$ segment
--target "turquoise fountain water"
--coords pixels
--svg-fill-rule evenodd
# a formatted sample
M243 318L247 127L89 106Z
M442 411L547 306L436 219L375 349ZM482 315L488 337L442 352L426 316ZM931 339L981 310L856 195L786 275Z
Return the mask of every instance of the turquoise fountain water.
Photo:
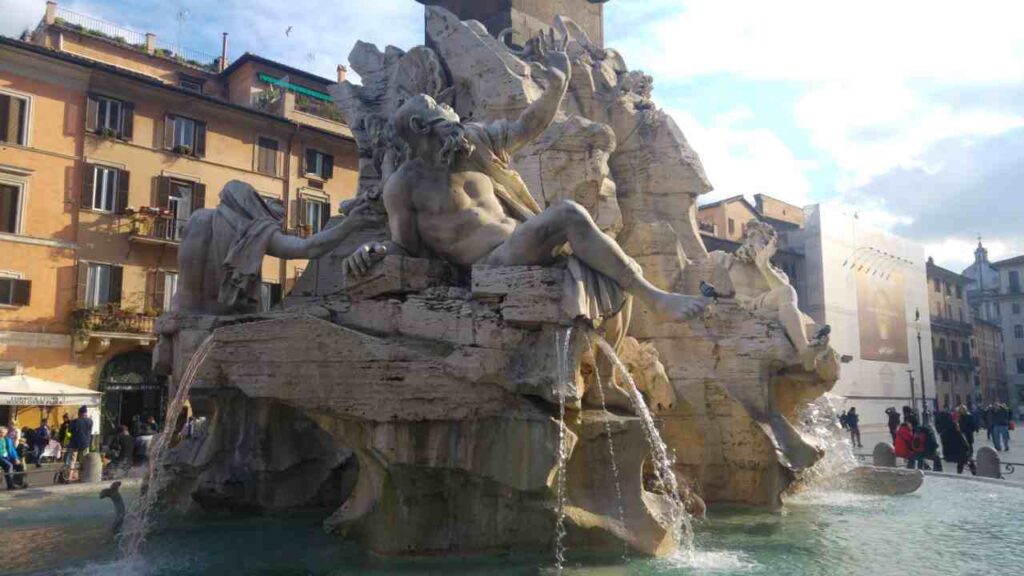
M566 574L655 575L860 575L904 568L919 576L971 573L1005 575L1019 573L1024 537L1024 488L965 480L929 477L918 493L897 497L865 496L839 491L807 491L790 496L783 512L773 512L734 508L711 508L708 520L694 523L695 551L692 560L631 558L627 562L614 553L604 557L566 557ZM528 575L541 573L551 566L551 556L524 557L519 555L465 559L376 560L322 532L322 514L301 514L284 518L251 517L169 522L145 541L135 562L120 561L111 537L112 507L93 490L0 499L0 512L5 528L4 573L23 575L149 576L196 575L320 576L442 574ZM122 489L127 499L137 498L137 490Z

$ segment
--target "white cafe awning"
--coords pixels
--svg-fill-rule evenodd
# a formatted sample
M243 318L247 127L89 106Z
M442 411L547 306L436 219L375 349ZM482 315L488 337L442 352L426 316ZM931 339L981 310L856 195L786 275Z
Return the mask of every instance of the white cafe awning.
M0 377L0 405L21 406L40 406L73 405L100 406L102 393L93 390L32 377L22 374L12 376Z

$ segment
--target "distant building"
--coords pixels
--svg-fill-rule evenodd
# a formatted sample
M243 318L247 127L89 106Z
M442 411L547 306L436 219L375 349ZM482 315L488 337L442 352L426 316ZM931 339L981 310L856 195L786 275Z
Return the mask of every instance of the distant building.
M970 279L935 264L933 259L929 258L926 266L934 364L934 375L940 406L952 408L964 404L971 406L982 397L976 355L971 346L974 336L974 327L966 292Z
M881 427L885 422L885 408L914 404L920 410L922 387L930 410L934 407L936 390L933 369L932 329L930 320L923 246L875 229L858 219L828 205L814 205L805 209L804 227L783 233L787 248L802 255L798 269L797 290L802 309L818 322L832 325L831 342L840 355L849 356L850 361L843 366L833 393L845 397L847 406L855 406L865 425Z
M980 241L975 252L975 262L962 273L971 280L968 285L968 297L972 306L983 320L1001 327L1005 361L1007 394L1009 403L1018 414L1024 414L1024 255L995 262L989 262L987 250Z

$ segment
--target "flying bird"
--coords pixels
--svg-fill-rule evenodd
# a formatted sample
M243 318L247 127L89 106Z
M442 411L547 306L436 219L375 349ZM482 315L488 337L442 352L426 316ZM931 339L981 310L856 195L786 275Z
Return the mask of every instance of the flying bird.
M292 31L293 27L294 26L288 26L285 33L286 35L286 36L290 37L290 32Z

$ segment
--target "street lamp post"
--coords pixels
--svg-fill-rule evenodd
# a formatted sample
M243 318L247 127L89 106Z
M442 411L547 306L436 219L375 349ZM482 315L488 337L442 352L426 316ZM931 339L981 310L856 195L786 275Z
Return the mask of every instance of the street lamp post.
M917 341L919 350L921 398L922 400L922 423L926 426L929 422L929 415L925 390L925 375L923 359L923 355L922 340L920 326L920 314L919 309L915 309L915 323L917 334Z
M913 370L908 368L906 371L909 377L911 398L911 403L910 405L912 409L916 403L914 383Z

